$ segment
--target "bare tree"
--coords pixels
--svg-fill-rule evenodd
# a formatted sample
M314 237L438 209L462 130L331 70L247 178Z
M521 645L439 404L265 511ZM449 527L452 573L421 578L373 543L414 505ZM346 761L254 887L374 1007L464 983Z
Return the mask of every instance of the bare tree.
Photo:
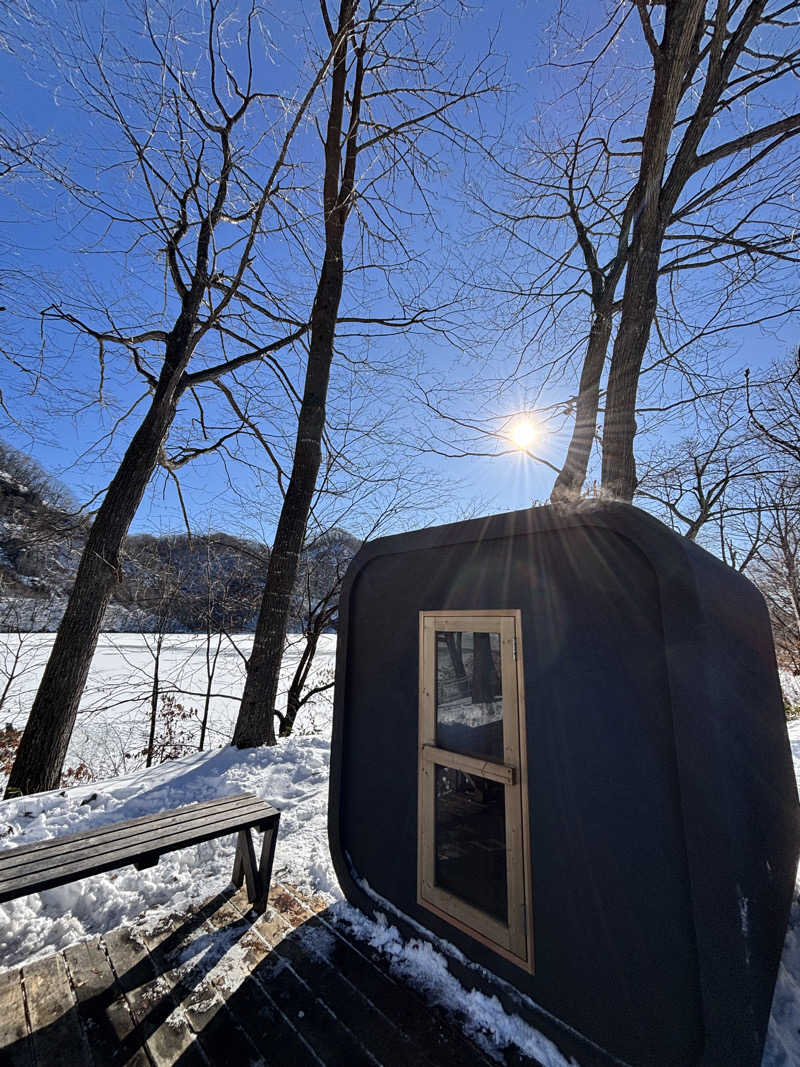
M603 376L607 372L602 439L602 492L630 501L637 484L632 442L636 433L637 396L643 374L674 370L690 379L688 392L705 393L705 382L693 387L691 377L701 373L699 337L712 338L739 324L776 317L792 305L790 266L798 261L796 210L800 113L795 85L800 55L800 35L790 4L776 0L680 0L663 5L620 1L587 39L563 42L550 69L558 67L569 85L557 103L559 117L566 103L579 108L578 128L568 137L545 120L522 162L507 165L505 173L518 202L494 214L515 253L514 267L526 258L534 264L519 322L531 317L535 330L531 344L562 338L567 349L545 359L539 369L552 379L582 353L578 390L566 411L575 418L567 454L554 488L554 500L579 494L598 432ZM640 47L629 70L631 19L638 23ZM589 330L576 329L575 308L589 304ZM504 292L521 292L510 266ZM649 366L644 362L648 346L657 349Z
M38 672L42 657L36 655L37 641L37 631L47 627L52 613L52 602L50 598L32 599L21 602L16 590L9 594L4 581L0 577L0 716L9 713L9 701L12 691L16 690L17 706L23 703L23 694L18 691L25 678Z
M763 593L769 606L779 664L797 676L800 672L800 349L793 361L773 365L761 380L752 382L749 369L746 373L746 400L751 429L759 443L769 450L780 472L761 486L761 509L764 532L763 542L750 570L751 575Z
M391 249L409 257L396 219L402 214L397 191L405 185L410 196L420 192L424 208L428 207L423 180L432 163L427 143L434 137L466 149L474 136L459 129L458 118L465 107L496 91L497 85L482 60L463 70L447 70L442 43L431 44L424 23L441 5L415 0L399 7L377 0L361 13L359 0L341 0L335 27L323 0L321 17L335 57L330 72L323 159L324 252L310 317L309 352L290 475L270 557L269 569L233 741L238 747L275 743L274 712L292 592L322 456L328 390L345 276L345 237L348 220L358 208L362 241L371 237L360 262L366 267L371 253L393 287Z
M244 616L252 617L256 613L261 585L253 580L252 567L254 562L265 572L269 556L266 549L254 559L249 554L245 566L236 571L230 572L219 566L216 559L217 538L210 536L205 541L205 555L201 587L195 598L195 625L201 621L203 629L203 653L205 680L200 713L200 730L198 749L202 752L206 746L210 713L219 658L226 640L242 659L246 660L231 632Z
M800 351L799 347L794 363L787 366L776 366L766 380L756 385L755 390L751 389L750 370L746 370L748 412L755 431L769 446L783 456L792 467L800 460Z
M322 635L336 625L340 584L352 556L362 541L411 522L422 525L439 515L443 495L453 491L454 483L429 470L411 450L403 420L396 420L387 383L387 366L374 376L362 364L352 368L345 365L331 381L326 406L326 421L322 444L322 460L309 513L305 538L290 602L282 663L293 662L289 678L283 670L273 713L279 736L290 736L298 711L332 686L331 671L317 669L317 655ZM259 538L267 539L271 488L269 472L252 465L250 477L235 484L240 510L258 517ZM286 461L278 444L270 449L279 486L286 487L285 468L291 465L291 449ZM265 547L261 556L266 572L269 554Z
M762 488L766 480L782 475L783 467L775 464L769 452L748 431L746 415L737 410L739 398L713 411L706 408L695 436L681 438L672 446L659 443L641 458L637 497L646 501L666 523L689 539L704 544L737 569L744 570L759 550L764 532L762 520Z
M688 225L726 188L743 180L753 166L800 133L800 111L791 109L779 119L753 127L703 147L710 129L715 134L717 117L741 104L746 116L748 103L764 85L794 80L800 59L796 25L784 19L793 5L755 0L746 5L721 0L706 11L704 0L688 0L666 5L660 41L645 3L635 5L653 58L653 88L643 135L639 172L632 198L631 236L619 324L610 363L603 434L602 487L608 494L630 501L637 485L633 444L636 431L635 412L638 381L656 309L659 271L666 230L673 218ZM681 201L693 182L719 163L725 163L726 171L707 179L698 192ZM760 32L770 32L778 38L768 45ZM710 242L710 252L717 252L716 242Z
M304 573L301 577L300 587L294 599L293 614L300 619L302 642L300 654L287 691L285 712L274 711L279 723L279 737L291 736L299 710L315 697L329 690L333 684L332 677L312 678L312 670L320 639L325 631L333 629L337 620L340 590L343 578L352 555L353 546L337 536L335 529L306 547Z
M746 390L731 387L746 404L746 410L738 414L732 404L721 412L706 438L684 439L671 448L661 446L653 450L642 465L637 494L687 538L703 543L733 568L747 573L761 590L768 604L780 667L800 674L800 452L797 447L797 431L800 426L796 366L774 365L760 382L751 383L748 376Z
M78 200L161 257L171 292L160 315L132 330L106 306L103 323L94 323L65 301L47 308L43 316L72 326L97 345L101 400L109 356L115 349L126 355L144 383L146 410L95 515L69 601L23 737L7 789L8 796L56 786L104 613L119 575L123 540L157 464L172 474L181 463L216 446L216 440L170 456L164 447L181 398L196 399L200 388L252 364L281 371L275 355L305 335L308 323L288 317L279 301L260 321L270 340L254 341L252 331L237 328L237 317L250 321L248 290L260 282L252 276L254 249L262 234L268 209L281 211L282 183L291 184L290 148L321 83L349 28L345 24L332 34L330 46L295 97L257 89L255 55L267 47L259 32L259 12L252 6L230 47L219 0L207 0L201 14L206 23L203 49L183 45L185 29L168 10L142 5L140 12L144 56L132 56L130 41L115 39L106 26L86 27L78 9L61 60L72 72L72 87L89 114L123 140L120 156L137 176L143 199L129 209L127 202L77 187L70 191Z
M767 491L764 506L765 536L757 557L751 568L751 575L766 598L770 613L779 665L796 675L800 675L800 485L796 477L777 480Z
M148 739L145 751L145 767L153 764L156 730L160 708L164 695L162 687L161 662L165 639L174 629L174 618L176 601L181 592L182 576L179 568L175 565L170 551L165 560L154 555L152 568L148 576L150 580L146 588L136 598L138 605L147 611L148 628L140 631L143 642L152 660L149 702L150 713Z

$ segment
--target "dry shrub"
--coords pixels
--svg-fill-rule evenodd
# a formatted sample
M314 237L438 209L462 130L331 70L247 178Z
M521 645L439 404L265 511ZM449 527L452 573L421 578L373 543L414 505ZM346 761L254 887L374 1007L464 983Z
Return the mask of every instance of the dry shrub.
M0 770L6 775L10 774L22 735L22 731L14 728L11 724L7 724L5 728L0 729Z

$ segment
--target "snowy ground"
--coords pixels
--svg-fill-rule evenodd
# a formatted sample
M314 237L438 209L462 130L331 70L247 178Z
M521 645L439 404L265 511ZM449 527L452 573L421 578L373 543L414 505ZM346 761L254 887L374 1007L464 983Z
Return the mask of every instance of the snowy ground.
M8 835L16 845L228 794L252 791L273 801L283 812L274 874L305 888L339 894L328 853L326 819L332 695L325 693L302 708L293 737L276 748L241 752L228 746L245 672L241 655L226 641L217 661L209 719L210 751L198 752L146 769L141 751L147 736L152 666L148 635L103 635L95 655L67 761L69 767L84 761L96 778L85 785L0 803L0 848ZM229 883L234 842L222 839L165 856L156 868L141 872L127 868L0 906L0 967L7 967L131 920L145 910L180 907L184 903L211 895ZM197 704L206 687L205 639L196 635L170 635L161 656L160 673L163 690L174 693L187 707ZM21 728L53 638L32 633L25 645L25 670L18 672L2 710L2 720ZM336 637L323 635L315 662L318 678L332 673ZM284 661L283 682L288 683L300 651L299 644ZM183 725L195 746L200 724L190 719ZM241 652L249 653L252 635L232 638Z
M254 792L276 804L283 811L275 864L275 878L327 896L343 920L387 955L395 969L434 999L466 1015L474 1037L485 1046L514 1044L549 1067L564 1067L565 1061L548 1041L518 1019L505 1015L498 1002L475 992L467 994L449 974L446 957L423 941L404 943L390 921L374 924L343 903L328 852L326 823L331 702L327 693L301 714L295 736L273 748L241 752L228 747L191 755L148 769L134 769L105 781L95 781L63 793L58 791L0 803L0 848L6 835L20 844L236 792ZM157 867L140 872L127 868L0 906L0 967L11 967L122 924L145 921L149 927L188 904L212 897L230 882L234 842L222 839L164 856ZM69 760L83 760L95 770L123 769L142 760L134 754L140 744L148 707L148 672L153 662L140 635L105 635L95 660ZM765 1067L791 1067L800 1063L800 904L796 896L776 991L764 1060ZM201 637L171 635L163 675L187 705L205 691L205 652ZM227 644L215 675L210 719L215 745L228 741L243 676L241 656ZM34 634L26 649L31 670L17 677L0 717L19 727L50 643L46 636ZM796 770L800 779L800 719L789 727ZM328 637L321 651L320 672L332 670L334 641ZM293 666L291 655L285 667L287 678Z

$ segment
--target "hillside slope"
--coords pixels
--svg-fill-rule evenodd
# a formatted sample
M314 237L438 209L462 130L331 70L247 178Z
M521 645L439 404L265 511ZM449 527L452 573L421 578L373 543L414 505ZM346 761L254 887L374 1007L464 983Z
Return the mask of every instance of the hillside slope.
M242 631L253 629L269 560L269 546L220 531L190 538L185 534L137 535L127 539L121 577L102 625L108 632L197 632L206 628ZM68 506L69 496L26 455L0 444L0 631L51 631L58 628L86 539L90 521ZM299 626L308 609L308 600L325 594L359 546L358 540L345 531L334 529L317 538L303 556L292 615L292 627Z

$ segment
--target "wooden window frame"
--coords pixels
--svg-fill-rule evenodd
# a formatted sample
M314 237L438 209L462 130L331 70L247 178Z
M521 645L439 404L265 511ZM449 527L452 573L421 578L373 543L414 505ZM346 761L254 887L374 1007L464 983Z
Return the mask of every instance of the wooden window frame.
M419 615L419 731L418 754L418 860L417 903L528 972L534 971L530 837L524 695L521 647L521 611L494 609L455 611L421 611ZM435 765L448 767L495 781L504 786L506 825L506 870L508 897L508 925L435 884ZM504 756L502 764L441 749L436 744L436 631L500 633Z

